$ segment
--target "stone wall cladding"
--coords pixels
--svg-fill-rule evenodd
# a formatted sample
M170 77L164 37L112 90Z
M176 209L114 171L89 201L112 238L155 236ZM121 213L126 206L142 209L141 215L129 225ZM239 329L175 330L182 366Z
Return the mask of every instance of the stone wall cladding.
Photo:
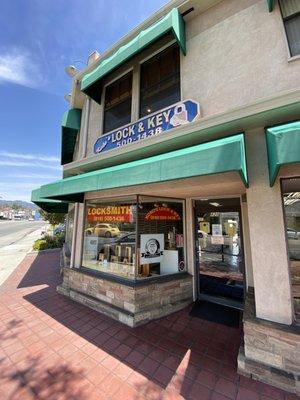
M193 298L192 279L190 275L179 276L169 281L155 282L150 282L144 285L130 286L104 279L100 277L93 276L75 269L63 268L63 283L57 289L59 293L66 295L74 300L86 305L91 308L110 316L130 326L135 326L166 315L179 310L191 303Z
M300 395L300 328L296 326L288 326L258 319L255 316L254 299L253 295L248 294L245 306L243 325L244 327L244 346L240 351L238 359L238 368L240 373L273 385L296 394Z

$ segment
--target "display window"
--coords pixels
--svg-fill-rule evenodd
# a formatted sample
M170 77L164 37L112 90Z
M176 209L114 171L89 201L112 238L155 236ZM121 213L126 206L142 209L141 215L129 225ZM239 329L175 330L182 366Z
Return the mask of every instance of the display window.
M104 201L93 200L85 203L85 222L82 267L133 280L146 279L152 277L177 273L185 271L184 212L184 202L179 200L136 196L135 198Z
M108 273L122 277L133 279L135 278L136 231L136 200L131 200L124 201L123 200L106 203L94 201L86 203L84 237L83 254L82 265L87 268Z
M285 221L287 244L290 259L300 261L300 178L291 178L289 179L283 179L281 183L283 200L283 205Z
M177 273L185 270L184 233L184 202L180 201L163 198L139 197L138 209L138 253L137 257L138 265L138 279L154 276L164 275Z

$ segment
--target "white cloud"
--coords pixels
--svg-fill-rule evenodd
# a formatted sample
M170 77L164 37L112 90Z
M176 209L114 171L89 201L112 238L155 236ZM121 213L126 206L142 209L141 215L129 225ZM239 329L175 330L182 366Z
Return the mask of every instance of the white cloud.
M4 160L0 160L0 166L4 166L21 167L41 168L44 168L56 170L61 170L61 167L59 166L44 164L40 162L29 162Z
M17 153L4 151L0 151L0 156L10 158L15 158L27 160L37 160L49 162L60 162L60 158L55 156L42 155L38 154L34 154L26 153L28 154L21 153Z
M14 189L16 189L16 185L17 186L18 192L21 191L23 190L21 189L27 189L31 191L32 189L36 188L37 184L36 182L27 182L25 183L21 182L21 183L19 182L16 184L16 182L0 182L0 188L5 188L5 190Z
M41 179L42 181L46 179L55 180L60 179L60 176L54 175L43 174L37 173L14 173L10 174L7 174L4 176L9 177L21 179Z
M12 49L0 52L0 84L6 82L10 82L30 87L34 87L38 85L41 81L41 74L37 66L33 61L32 56L28 52L18 48L12 48Z

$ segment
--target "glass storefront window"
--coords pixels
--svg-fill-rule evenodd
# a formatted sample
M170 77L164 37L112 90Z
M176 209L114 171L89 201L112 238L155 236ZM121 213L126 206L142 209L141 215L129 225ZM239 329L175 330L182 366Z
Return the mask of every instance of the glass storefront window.
M287 243L289 254L289 258L292 260L300 260L300 178L291 178L282 180L282 186L283 202L285 222Z
M94 200L86 202L83 252L82 267L132 280L177 273L185 270L184 237L184 202L166 199L158 199L144 196L135 198L105 201Z
M87 268L112 274L118 276L131 279L135 279L135 259L136 249L135 245L136 239L136 203L131 201L119 201L104 203L95 201L86 203L86 212L84 234L84 241L82 265Z
M139 197L138 228L139 251L137 256L138 260L138 273L137 275L139 279L154 276L172 274L180 272L185 270L184 237L184 205L183 201L177 201L164 198Z

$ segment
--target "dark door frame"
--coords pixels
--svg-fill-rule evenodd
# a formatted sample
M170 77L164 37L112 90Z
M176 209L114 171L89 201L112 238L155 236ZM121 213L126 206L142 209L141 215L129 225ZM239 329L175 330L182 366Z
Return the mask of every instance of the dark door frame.
M240 202L240 205L226 206L218 208L218 212L238 212L239 216L240 234L241 245L243 258L242 266L243 278L243 287L244 291L243 302L239 302L235 300L223 297L219 297L211 295L201 293L200 288L200 267L198 251L197 249L198 233L197 209L196 204L197 201L201 201L201 198L192 199L193 209L194 235L194 242L195 266L196 284L197 296L197 300L202 300L226 306L237 309L242 310L244 309L244 304L246 292L246 282L245 263L245 259L243 231L243 224L241 208L241 203L242 199L239 197L232 196L227 199L234 198L239 198ZM216 207L206 207L204 212L212 212L216 211ZM214 197L213 200L217 200L223 197L219 196L218 198Z

